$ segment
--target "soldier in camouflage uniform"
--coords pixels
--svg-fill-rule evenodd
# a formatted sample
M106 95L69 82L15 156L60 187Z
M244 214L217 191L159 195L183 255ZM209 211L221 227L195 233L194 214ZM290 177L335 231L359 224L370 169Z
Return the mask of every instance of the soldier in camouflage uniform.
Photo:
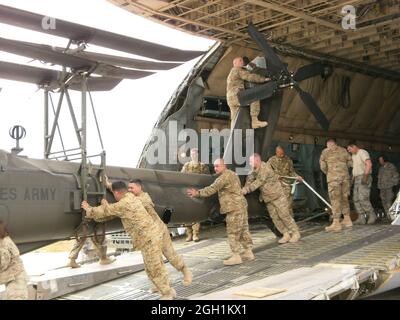
M142 203L148 213L152 218L162 232L162 251L163 255L167 258L173 267L177 270L183 273L184 277L183 281L183 285L186 286L190 285L192 281L192 274L188 267L184 263L183 257L176 252L173 246L169 231L166 225L160 218L154 208L154 204L149 194L142 191L143 185L141 179L135 179L131 180L128 186L128 191L134 194Z
M4 284L6 288L5 295L5 300L28 300L27 276L17 247L9 236L4 222L0 221L0 285Z
M239 177L232 171L226 168L225 164L223 159L219 159L214 162L214 170L218 174L218 178L209 186L199 190L193 189L187 189L188 195L192 197L208 197L218 192L221 214L226 214L226 224L229 244L232 251L232 257L223 261L224 265L233 265L240 264L244 261L255 260L252 250L253 242L249 231L247 207L247 201L241 193L241 186ZM240 247L244 247L244 252L240 256Z
M106 200L102 200L101 206L96 207L92 207L85 201L82 202L82 207L86 212L86 217L95 220L102 220L109 217L119 217L125 230L130 236L135 248L140 249L142 254L145 270L150 279L162 295L161 300L171 300L176 297L176 293L174 289L170 287L169 279L167 271L163 261L162 252L162 233L158 225L155 224L152 218L147 212L140 200L127 190L127 187L124 182L119 181L112 184L112 188L114 196L117 202L113 204L109 204Z
M227 103L230 108L231 114L231 128L233 128L236 117L240 107L238 96L239 91L244 90L244 81L254 82L259 83L265 82L270 80L270 79L259 75L254 73L251 73L247 70L243 68L244 62L242 57L238 57L233 60L233 67L230 72L227 79ZM258 116L260 112L260 101L256 101L250 104L250 114L252 121L252 128L259 128L267 126L267 122L258 120Z
M335 139L327 139L327 148L322 151L320 158L320 167L324 174L326 174L327 178L329 196L332 207L333 223L324 229L328 232L335 232L340 231L344 227L352 227L352 222L350 216L350 207L348 198L350 194L350 184L349 169L352 165L352 159L350 155L346 150L346 149L337 145ZM339 221L343 213L344 218L342 222Z
M181 171L181 172L186 173L209 174L210 174L209 168L206 164L199 162L198 157L198 149L196 148L192 148L190 153L191 157L191 161L185 163ZM186 227L186 232L187 236L186 241L188 242L193 240L193 241L197 242L201 239L199 237L200 227L200 223L194 223L190 226Z
M349 142L347 149L352 155L353 167L352 171L353 191L353 202L359 218L353 224L374 224L377 218L371 203L370 200L370 194L372 183L372 162L369 153L365 150L358 147L356 141Z
M301 237L298 226L289 212L289 206L288 201L282 186L279 180L279 176L274 172L270 165L262 161L259 154L253 154L249 160L250 166L253 168L247 177L245 186L242 189L242 194L247 194L260 188L260 197L265 203L276 228L284 235L278 242L282 244L289 242L293 243L298 242Z
M378 159L380 166L378 174L378 188L380 191L380 195L383 206L386 214L388 215L389 210L392 204L394 197L393 187L399 183L399 174L395 165L391 163L386 160L385 156L381 155Z
M296 177L300 182L303 179L296 173L294 169L293 162L287 155L286 157L283 147L277 145L275 152L275 156L272 156L267 162L278 176L285 176ZM293 181L285 178L281 178L280 180L289 204L289 211L292 217L293 215L293 204L292 185Z

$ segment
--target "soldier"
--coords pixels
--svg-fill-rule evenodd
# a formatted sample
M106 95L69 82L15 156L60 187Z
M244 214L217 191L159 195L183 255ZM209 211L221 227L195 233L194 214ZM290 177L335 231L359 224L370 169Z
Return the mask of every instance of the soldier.
M89 237L90 240L93 244L99 258L99 264L102 265L106 265L111 263L115 261L115 259L110 259L107 255L107 251L106 238L102 243L98 243L96 239L93 237ZM79 268L81 265L76 262L76 260L78 257L79 253L82 249L88 239L83 239L81 240L75 240L73 247L69 255L69 259L70 261L67 266L68 267L75 268Z
M186 163L185 163L181 171L181 172L186 173L209 174L210 174L209 168L206 164L199 162L198 155L198 149L196 148L192 148L190 152L191 159L192 160ZM200 227L200 223L194 223L190 226L186 227L186 232L187 236L186 241L188 242L194 240L192 241L197 242L201 239L199 237Z
M186 286L190 285L192 282L192 274L188 267L185 264L181 255L178 255L173 246L171 238L166 224L162 221L157 213L154 208L154 204L149 194L143 191L143 182L139 179L131 180L128 186L128 191L134 194L142 203L148 213L152 218L154 222L158 225L160 230L162 230L162 251L163 255L167 258L173 267L177 270L183 273L184 278L183 281L183 285Z
M271 79L255 74L251 73L247 70L243 68L244 62L242 57L236 57L233 61L233 67L230 72L227 79L227 103L230 108L231 114L231 128L233 128L236 117L239 110L240 104L237 96L240 91L244 89L244 81L254 82L259 83L265 82ZM260 112L260 101L256 101L250 104L250 114L252 121L252 128L258 128L265 127L268 123L264 121L259 121L258 116Z
M6 288L5 295L5 300L28 300L27 276L17 247L9 236L5 223L0 220L0 285L4 284Z
M275 156L272 156L267 162L278 176L285 176L296 177L298 181L302 181L302 177L297 174L294 169L293 162L289 157L285 155L285 152L282 146L277 146L275 150ZM291 186L292 181L284 178L280 178L283 188L285 194L288 200L289 206L289 212L293 217L293 205L292 184Z
M229 244L233 255L228 259L223 261L224 265L235 265L240 264L244 261L250 261L255 259L252 249L252 239L249 231L247 207L247 201L241 193L241 186L239 178L234 172L226 168L225 164L223 159L217 159L214 163L214 168L218 178L209 186L202 189L198 190L192 188L187 190L188 195L192 197L208 197L218 192L221 214L226 214L226 224ZM241 244L244 249L243 255L240 255L240 248Z
M376 215L370 201L370 191L372 183L372 162L367 151L358 147L356 142L350 142L347 148L348 152L352 154L353 167L352 171L353 193L353 202L359 218L353 224L366 224L366 216L368 220L367 224L373 224L376 220Z
M96 207L92 207L85 201L82 202L82 207L86 212L86 217L95 220L100 220L110 217L119 217L126 232L130 235L135 248L140 249L142 254L145 270L150 279L162 295L161 300L173 300L176 296L176 292L170 285L167 271L163 262L161 238L161 231L158 225L155 225L153 220L144 207L139 199L129 192L125 183L121 181L112 183L112 191L117 202L113 204L109 204L106 200L102 200L101 206Z
M350 184L349 169L352 165L352 159L346 149L337 145L335 139L331 138L326 141L327 148L322 151L320 158L320 169L326 174L327 178L329 196L332 206L333 223L324 229L328 232L332 231L335 232L340 231L344 227L352 227L352 222L350 216L350 208L348 199L350 192ZM341 214L343 214L344 218L342 222L340 222Z
M395 165L387 161L386 157L382 154L378 159L380 166L378 174L378 188L380 191L380 195L381 199L386 215L388 215L389 210L392 204L394 197L393 187L399 183L399 174Z
M273 170L270 165L262 161L259 154L254 154L250 157L249 162L252 169L247 178L245 186L242 189L242 194L247 194L254 191L260 187L260 197L265 203L275 226L283 236L278 242L282 244L289 242L293 243L298 242L301 237L298 226L289 212L289 206L288 201L278 176Z

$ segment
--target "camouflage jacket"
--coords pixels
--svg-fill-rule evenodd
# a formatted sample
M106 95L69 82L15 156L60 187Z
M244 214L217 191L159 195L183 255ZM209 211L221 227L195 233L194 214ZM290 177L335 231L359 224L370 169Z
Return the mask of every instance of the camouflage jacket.
M266 81L265 77L252 73L245 69L240 67L233 67L230 72L227 79L227 99L233 96L236 96L239 91L245 89L244 81L261 83Z
M330 148L325 148L322 152L320 158L320 167L323 172L327 175L327 182L337 181L341 181L345 179L349 179L349 169L352 165L352 158L345 148L335 145Z
M232 171L226 168L211 185L199 190L199 197L208 197L218 192L218 196L220 205L220 210L221 214L225 214L229 213L233 211L241 211L247 208L247 201L241 193L241 185L239 177Z
M294 177L298 176L294 169L293 162L288 156L284 155L284 157L280 158L275 155L270 158L267 162L278 176L289 176ZM286 179L282 179L282 183L283 182L287 184L292 184L294 180Z
M384 166L380 166L378 174L378 189L387 189L391 188L399 183L399 174L397 169L394 164L390 163L391 162L386 162Z
M162 227L164 227L165 224L164 223L159 216L154 208L154 204L149 194L145 192L142 192L140 195L136 196L141 202L148 213L151 217L155 223Z
M256 170L251 171L247 177L246 182L244 188L246 189L247 193L252 192L259 188L261 192L260 197L265 203L275 200L285 194L281 183L278 178L279 177L268 163L262 162L260 168Z
M203 163L199 162L196 162L190 161L186 163L185 163L181 171L181 172L186 173L209 174L210 174L210 171L207 165Z
M115 203L96 207L90 207L86 212L86 216L95 220L114 216L120 218L125 230L131 237L135 248L140 249L148 242L152 240L160 240L161 229L154 223L153 218L149 215L139 199L129 192L128 191L121 200Z
M9 282L14 280L17 275L25 271L22 261L20 257L19 251L17 247L11 239L10 237L5 237L4 239L0 239L0 284L5 284Z

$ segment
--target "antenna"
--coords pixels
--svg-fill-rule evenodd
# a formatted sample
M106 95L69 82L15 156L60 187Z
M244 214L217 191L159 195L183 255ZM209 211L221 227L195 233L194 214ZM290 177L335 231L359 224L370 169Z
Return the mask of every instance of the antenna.
M11 149L11 152L16 155L23 151L23 148L20 148L19 141L25 137L26 136L26 132L25 128L19 125L16 125L9 129L9 134L12 139L16 140L16 147Z

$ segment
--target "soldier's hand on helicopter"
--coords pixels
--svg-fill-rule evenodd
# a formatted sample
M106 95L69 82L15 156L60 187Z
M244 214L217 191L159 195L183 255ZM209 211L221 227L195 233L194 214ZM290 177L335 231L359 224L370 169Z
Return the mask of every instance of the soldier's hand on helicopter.
M101 201L101 205L107 206L109 204L107 200L106 199L102 199Z
M198 196L199 193L198 190L197 190L193 188L189 188L188 190L187 188L187 193L190 197L194 197Z
M87 201L82 201L81 208L85 210L85 211L89 209L90 207L90 206Z
M105 177L105 180L106 188L111 190L112 186L112 184L109 180L107 175L103 176Z

